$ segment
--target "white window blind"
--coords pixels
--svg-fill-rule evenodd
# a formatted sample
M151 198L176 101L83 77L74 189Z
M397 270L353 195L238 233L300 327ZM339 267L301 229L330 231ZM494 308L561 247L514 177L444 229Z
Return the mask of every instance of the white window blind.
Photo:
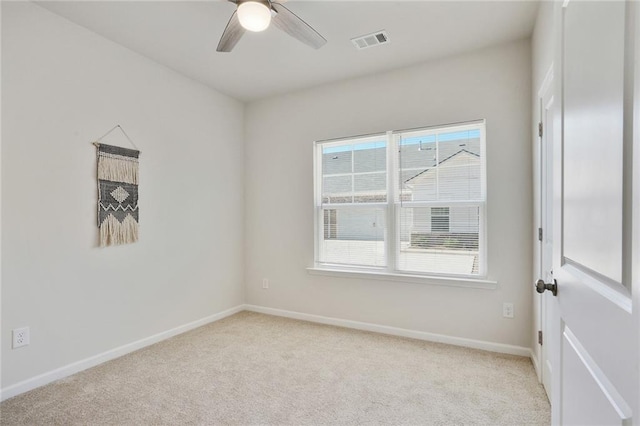
M397 258L398 270L440 274L479 275L483 273L484 255L480 250L485 201L484 180L484 125L472 125L425 129L407 132L396 132L399 149L399 166L398 171L400 183L399 210L399 231L400 247Z
M436 127L407 131L398 131L374 136L316 143L316 206L317 210L316 261L318 266L327 265L376 269L394 273L464 276L482 276L486 274L485 211L486 197L484 121L460 125Z
M387 147L386 134L372 137L360 138L321 145L321 198L319 207L321 211L322 233L318 248L320 262L328 264L374 267L383 267L387 265L386 252L387 188Z

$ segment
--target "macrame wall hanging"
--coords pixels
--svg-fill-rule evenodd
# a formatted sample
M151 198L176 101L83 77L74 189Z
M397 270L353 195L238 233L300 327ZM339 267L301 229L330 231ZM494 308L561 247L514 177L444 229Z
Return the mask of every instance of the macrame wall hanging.
M93 143L97 149L97 170L98 192L97 219L99 231L99 243L101 247L133 243L138 240L139 212L138 202L139 164L139 157L140 151L136 149L130 149L99 143L102 139L118 127L133 146L137 148L119 124Z

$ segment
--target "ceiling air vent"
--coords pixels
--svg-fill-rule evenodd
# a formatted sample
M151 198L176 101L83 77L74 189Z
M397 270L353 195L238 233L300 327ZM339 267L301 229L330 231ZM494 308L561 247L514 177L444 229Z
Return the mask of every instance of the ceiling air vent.
M354 45L359 49L363 49L383 44L389 43L389 38L386 31L379 31L377 32L351 39Z

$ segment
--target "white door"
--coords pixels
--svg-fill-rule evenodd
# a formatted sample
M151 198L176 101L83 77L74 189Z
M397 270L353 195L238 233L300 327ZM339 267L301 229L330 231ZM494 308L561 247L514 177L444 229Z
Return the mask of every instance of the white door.
M639 389L637 336L640 331L632 316L631 281L640 282L631 272L638 267L632 264L632 216L638 217L638 211L633 211L632 147L634 142L633 121L638 119L639 111L633 112L634 57L640 44L631 49L639 34L634 32L635 2L597 2L572 0L558 7L559 25L555 79L557 112L554 125L554 233L553 270L557 285L558 316L556 342L552 355L553 374L552 409L554 424L577 425L623 425L640 424L640 414L635 412Z

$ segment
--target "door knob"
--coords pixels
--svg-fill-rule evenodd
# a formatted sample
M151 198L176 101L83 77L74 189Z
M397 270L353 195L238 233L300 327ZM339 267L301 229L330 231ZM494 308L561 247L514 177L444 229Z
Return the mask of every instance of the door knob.
M551 291L554 296L557 296L557 281L553 278L553 283L545 283L544 280L540 279L536 282L536 291L541 294L546 290L547 290Z

